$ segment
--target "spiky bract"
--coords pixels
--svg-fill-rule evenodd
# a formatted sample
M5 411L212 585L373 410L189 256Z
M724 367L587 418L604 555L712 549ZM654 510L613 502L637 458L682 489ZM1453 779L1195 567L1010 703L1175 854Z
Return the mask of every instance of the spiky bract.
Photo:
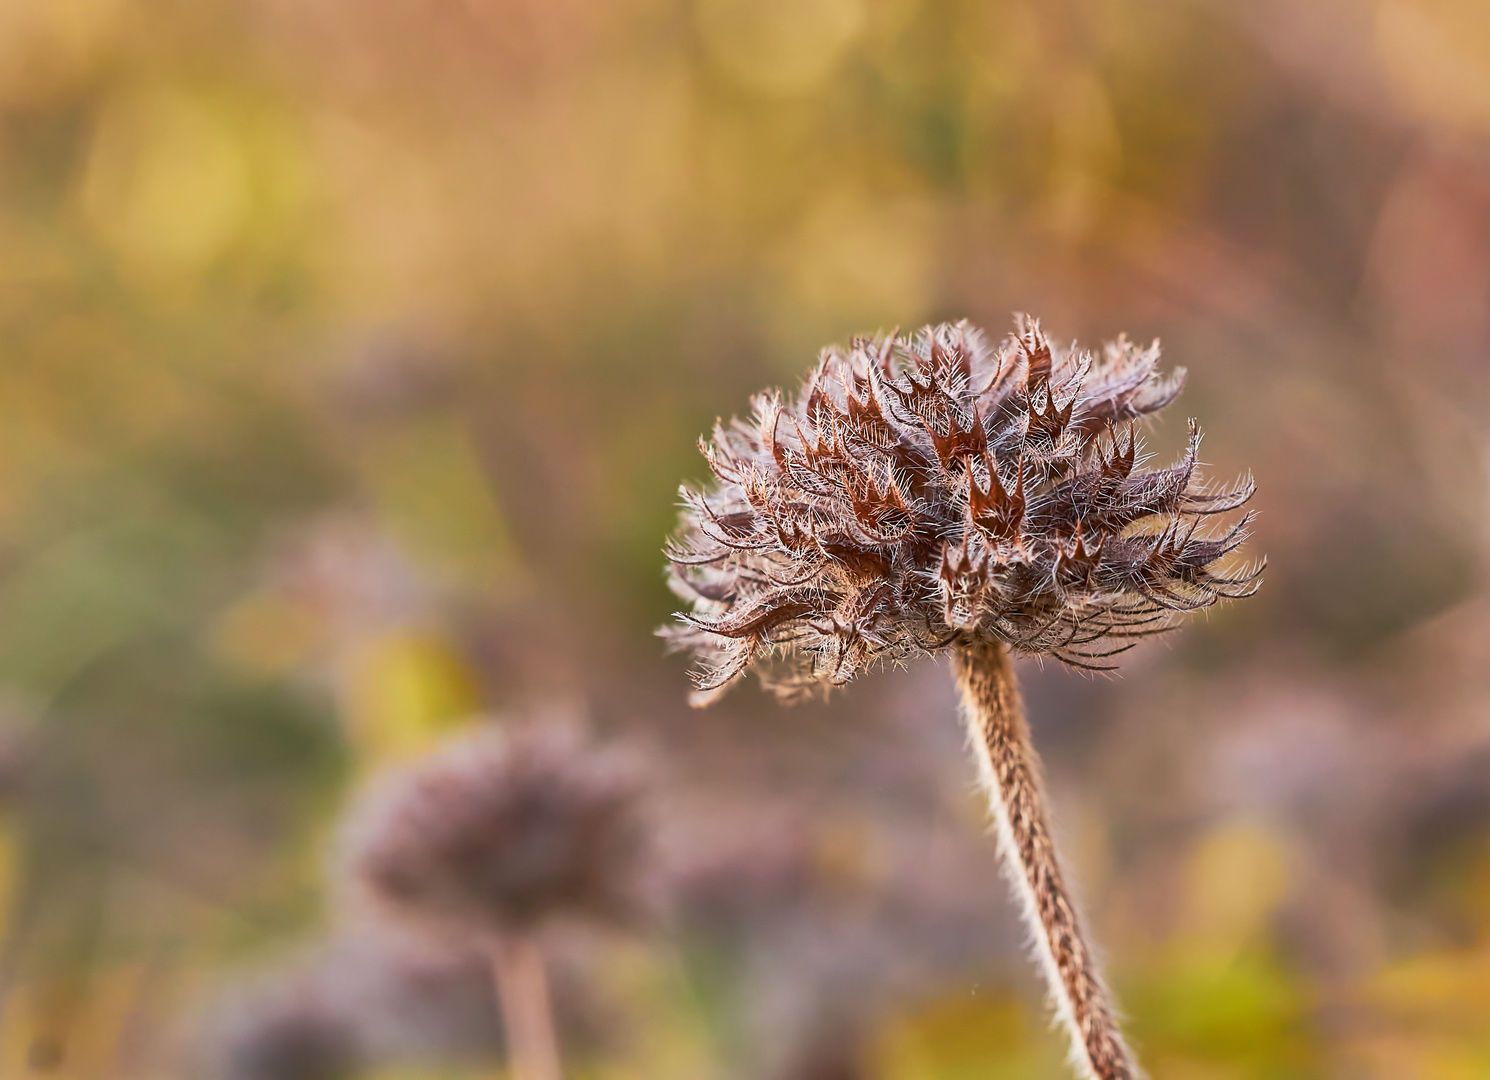
M705 702L755 664L768 684L785 698L844 683L875 663L987 640L1085 667L1104 667L1136 637L1167 629L1174 615L1251 591L1258 568L1224 574L1215 565L1246 539L1246 517L1211 536L1196 529L1203 516L1237 509L1253 494L1250 478L1229 489L1204 486L1197 475L1198 427L1191 421L1188 450L1175 466L1144 470L1136 422L1176 398L1184 374L1160 375L1157 343L1142 349L1120 337L1097 354L1052 345L1035 320L1020 316L1016 332L995 349L967 321L827 349L798 395L759 394L750 420L718 424L701 449L718 482L705 492L683 488L682 534L669 548L672 586L693 605L665 635L699 657L696 701Z

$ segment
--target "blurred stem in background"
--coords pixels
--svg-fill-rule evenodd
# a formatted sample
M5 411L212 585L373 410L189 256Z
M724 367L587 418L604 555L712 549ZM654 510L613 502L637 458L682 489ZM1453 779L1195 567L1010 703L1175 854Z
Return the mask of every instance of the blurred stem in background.
M489 936L488 946L507 1037L512 1080L562 1080L561 1058L544 958L539 944L531 934L511 933Z

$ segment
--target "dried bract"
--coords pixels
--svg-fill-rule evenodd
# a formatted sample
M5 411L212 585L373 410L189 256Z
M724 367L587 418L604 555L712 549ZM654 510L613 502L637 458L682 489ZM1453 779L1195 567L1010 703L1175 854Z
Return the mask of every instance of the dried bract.
M353 817L347 862L354 880L391 912L443 927L500 933L525 931L551 916L574 915L605 920L628 920L643 909L647 832L639 804L643 778L638 758L621 750L587 747L571 730L557 727L507 731L493 727L456 741L387 780Z
M683 488L682 535L668 547L672 586L691 606L664 635L699 658L696 703L706 702L755 664L777 694L788 698L846 682L875 664L984 641L1099 669L1138 637L1167 629L1173 617L1255 589L1260 566L1224 573L1217 567L1247 536L1247 517L1217 531L1200 529L1203 518L1239 508L1253 493L1250 478L1229 489L1204 484L1198 474L1199 431L1192 420L1187 452L1168 468L1144 469L1136 422L1175 399L1184 374L1160 375L1157 343L1142 349L1120 337L1097 354L1053 345L1034 320L1020 316L1014 334L995 349L967 322L928 327L907 338L857 339L847 351L830 347L795 398L760 394L750 420L719 424L701 449L718 482L704 492Z

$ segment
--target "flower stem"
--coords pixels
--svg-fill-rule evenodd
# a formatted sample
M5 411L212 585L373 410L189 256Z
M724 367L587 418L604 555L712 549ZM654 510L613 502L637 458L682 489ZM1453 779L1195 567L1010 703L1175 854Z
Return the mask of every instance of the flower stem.
M491 962L505 1028L507 1051L512 1080L562 1080L560 1057L543 957L538 945L529 935L513 934L493 938L490 947Z
M1006 870L1016 890L1061 1021L1072 1041L1072 1060L1084 1077L1100 1080L1134 1080L1140 1074L1123 1039L1091 948L1063 878L1046 816L1038 758L1034 750L1013 671L1004 646L995 643L966 646L954 652L954 668L961 693L969 739L989 801Z

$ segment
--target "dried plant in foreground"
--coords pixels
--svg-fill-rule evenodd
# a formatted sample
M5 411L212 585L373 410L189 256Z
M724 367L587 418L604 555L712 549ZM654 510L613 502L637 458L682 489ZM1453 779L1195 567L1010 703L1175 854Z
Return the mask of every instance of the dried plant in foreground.
M692 607L662 634L697 657L695 704L708 703L753 666L780 696L789 700L847 682L869 667L947 650L952 653L970 739L990 801L1007 868L1022 899L1060 1017L1070 1031L1074 1060L1085 1075L1110 1080L1137 1075L1054 852L1033 752L1008 653L1053 656L1077 667L1103 669L1139 638L1169 629L1178 615L1253 592L1262 568L1220 569L1247 536L1247 517L1211 531L1204 519L1240 508L1253 494L1250 479L1230 488L1206 485L1198 477L1199 430L1192 421L1186 455L1168 468L1144 469L1136 422L1174 400L1183 379L1158 374L1158 344L1140 349L1121 337L1097 354L1053 346L1034 320L1019 316L1015 333L995 349L966 321L828 350L797 396L759 395L750 420L718 424L702 450L718 482L705 492L683 488L683 532L668 548L672 586Z
M493 969L516 1080L558 1080L560 1069L547 974L534 933L543 923L566 916L606 921L629 921L642 911L647 837L639 806L642 779L638 759L624 751L589 748L567 728L534 728L511 732L492 728L456 741L388 779L353 818L346 863L354 881L384 911L442 933L475 935L485 944Z

